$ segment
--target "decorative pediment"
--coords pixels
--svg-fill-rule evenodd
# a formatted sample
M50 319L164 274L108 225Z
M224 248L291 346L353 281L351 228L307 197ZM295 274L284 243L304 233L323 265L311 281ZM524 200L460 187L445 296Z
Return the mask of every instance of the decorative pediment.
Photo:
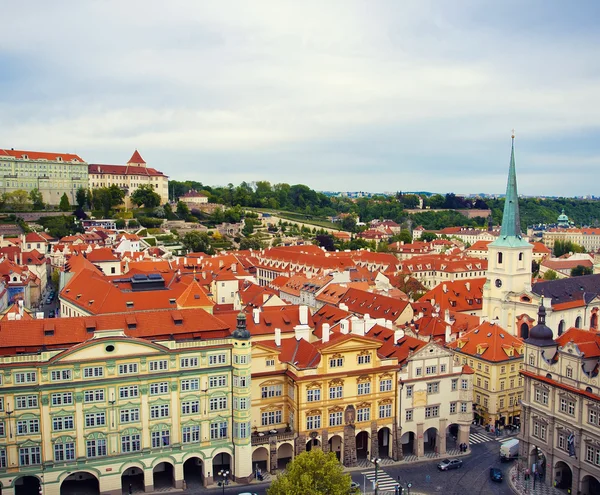
M393 379L393 375L391 373L387 373L387 372L380 375L379 374L379 378L380 380L387 379Z
M583 439L583 441L585 444L593 446L597 448L600 448L600 441L590 437L584 436Z
M279 405L271 405L266 407L260 408L261 413L262 412L267 412L281 410L283 406Z
M314 416L321 415L321 410L317 409L312 409L314 410L310 410L305 414L308 416Z
M545 417L536 415L532 415L532 419L537 422L546 425L550 424L549 423L547 419Z
M329 386L337 386L345 384L343 383L345 382L341 379L334 379L329 382Z
M281 385L283 384L282 381L274 380L269 380L264 382L263 382L258 386L262 387L276 385Z
M344 409L342 407L338 406L334 406L328 410L330 413L337 412L343 412Z
M154 355L167 354L169 351L166 347L144 339L125 337L117 337L107 336L104 338L94 338L73 347L56 355L50 360L49 364L73 362L83 362L104 359L124 358L143 355Z
M362 375L357 378L357 383L371 382L371 376L369 375Z
M379 401L378 403L381 405L389 404L393 403L393 399L391 399L387 398L389 399L384 399Z
M559 396L564 399L568 399L573 401L577 401L577 397L574 395L568 392L561 390L559 390L558 393Z
M319 389L321 388L321 384L320 383L315 381L316 382L312 382L305 387L308 389Z
M546 384L542 382L535 382L534 385L535 388L541 389L547 391L551 390L550 389L550 387Z
M357 404L356 408L358 409L369 408L371 407L371 404L367 402L364 402Z

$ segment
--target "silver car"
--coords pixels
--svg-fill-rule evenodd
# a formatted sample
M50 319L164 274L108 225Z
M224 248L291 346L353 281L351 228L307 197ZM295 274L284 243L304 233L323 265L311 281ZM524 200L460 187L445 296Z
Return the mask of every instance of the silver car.
M446 471L448 470L461 468L463 463L462 460L456 459L446 459L442 461L436 466L442 471Z

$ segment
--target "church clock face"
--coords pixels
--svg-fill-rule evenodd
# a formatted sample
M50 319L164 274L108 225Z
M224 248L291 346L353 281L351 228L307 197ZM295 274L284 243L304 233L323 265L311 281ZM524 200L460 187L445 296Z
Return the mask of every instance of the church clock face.
M502 281L500 279L496 279L495 282L496 287L500 288L502 285Z

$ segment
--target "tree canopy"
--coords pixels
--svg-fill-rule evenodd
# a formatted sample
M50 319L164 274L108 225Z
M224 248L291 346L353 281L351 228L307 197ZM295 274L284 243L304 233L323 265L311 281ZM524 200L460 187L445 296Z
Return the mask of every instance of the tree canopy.
M154 208L160 205L161 200L160 195L156 193L152 185L142 185L135 190L131 195L131 201L138 206L143 206L147 208Z
M59 209L64 212L69 212L67 211L71 210L71 206L68 197L66 193L64 193L61 197L59 205Z
M267 495L348 495L351 491L351 478L349 474L343 472L343 467L333 452L325 453L320 449L313 450L299 454L287 466L284 472L273 481L267 491Z
M193 252L203 252L207 254L214 254L214 250L210 242L210 236L206 232L194 231L186 233L182 240L182 244L188 251Z
M125 193L117 186L113 184L109 187L98 188L92 191L92 205L93 209L102 211L104 216L108 217L111 210L119 205L123 204Z
M582 265L577 265L577 266L571 269L571 277L574 277L586 275L590 275L593 273L593 269L591 267L587 267Z

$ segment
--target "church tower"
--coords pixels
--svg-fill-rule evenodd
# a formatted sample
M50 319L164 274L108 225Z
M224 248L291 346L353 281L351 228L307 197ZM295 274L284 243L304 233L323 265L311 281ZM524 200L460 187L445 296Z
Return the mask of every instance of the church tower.
M514 130L513 132L510 165L500 236L488 246L488 263L487 280L484 286L482 317L488 321L495 322L512 334L517 336L516 321L516 305L513 301L519 293L531 291L532 266L532 253L533 247L523 236L521 229L518 200L514 146Z

